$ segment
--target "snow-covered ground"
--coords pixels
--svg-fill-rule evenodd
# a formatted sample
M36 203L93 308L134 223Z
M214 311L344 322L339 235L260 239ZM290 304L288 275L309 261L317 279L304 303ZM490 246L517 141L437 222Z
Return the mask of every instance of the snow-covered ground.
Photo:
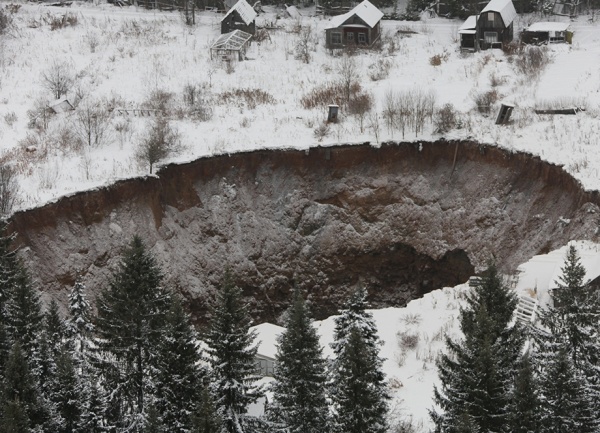
M381 116L387 93L417 89L434 92L437 107L450 102L462 113L462 128L448 132L447 138L470 138L516 150L527 151L564 166L589 189L600 188L600 124L598 117L600 100L600 25L581 16L571 24L575 34L573 45L551 45L552 62L537 79L518 75L512 59L498 50L465 55L458 51L457 30L461 21L436 18L418 22L382 21L384 45L383 51L360 51L354 58L361 77L361 88L373 95L380 128L368 125L362 131L356 118L342 113L341 120L320 143L313 133L326 117L326 106L308 110L301 106L300 97L323 84L338 81L341 56L332 56L324 47L325 18L305 16L300 24L313 27L314 47L309 65L293 57L299 34L292 32L298 21L280 17L281 12L271 8L257 18L259 24L278 28L269 31L270 39L253 45L248 60L235 65L233 72L210 60L210 45L219 35L221 14L200 11L196 27L186 27L180 14L75 2L69 9L24 3L14 15L14 26L0 41L0 159L16 165L20 187L20 209L37 206L66 194L103 185L120 178L147 174L133 154L149 122L147 118L113 114L104 142L97 147L75 146L72 137L77 131L77 110L52 117L45 131L29 128L29 111L53 98L42 77L56 64L66 64L75 79L67 95L70 101L106 107L139 108L154 90L172 92L175 107L184 107L182 95L185 84L200 85L214 115L206 122L174 116L173 123L181 135L183 149L168 161L188 161L206 155L262 148L307 148L318 144L359 143L401 139L401 133L387 129ZM512 125L495 126L495 108L487 118L475 110L474 94L492 89L493 80L501 99L516 104ZM223 92L237 89L260 89L270 94L276 102L250 107L236 99L223 103ZM540 104L584 105L588 110L575 116L534 115L532 108ZM77 24L52 31L49 22L67 13L77 16ZM383 60L392 64L388 76L373 82L369 76ZM420 134L407 133L407 140L427 140L439 138L430 124ZM549 19L529 16L518 18L515 33L532 21ZM442 65L434 66L429 62L433 55L441 55Z
M432 426L427 411L433 407L433 386L439 384L435 362L440 352L445 346L445 334L454 339L460 338L458 316L469 289L467 284L434 291L419 299L411 301L406 307L371 310L383 343L380 354L385 359L384 368L393 398L391 418L397 421L402 420L411 422L419 432L428 432ZM543 304L548 301L548 289L555 287L554 282L561 276L568 245L548 254L536 256L520 266L516 275L506 279L519 296L534 296ZM586 280L596 278L600 273L600 245L587 241L575 241L569 244L575 246L587 271ZM260 343L259 353L273 357L276 352L277 327L269 324L255 326ZM326 357L334 356L330 347L333 337L335 316L316 323Z

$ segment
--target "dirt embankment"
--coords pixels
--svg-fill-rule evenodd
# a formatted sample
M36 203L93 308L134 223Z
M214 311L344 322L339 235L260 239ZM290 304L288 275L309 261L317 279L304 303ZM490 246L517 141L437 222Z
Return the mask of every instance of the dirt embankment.
M512 153L474 143L437 142L433 143L387 144L377 148L367 145L314 148L309 151L260 151L205 158L188 164L167 166L155 177L122 181L106 188L69 196L47 206L15 214L12 220L24 258L45 296L64 300L79 271L92 294L104 285L119 259L119 254L135 233L143 237L165 272L166 282L184 295L197 322L203 322L208 293L215 288L226 267L231 268L248 298L257 320L276 318L288 304L291 289L296 285L305 289L314 301L314 311L319 318L335 312L342 299L357 283L367 286L374 306L399 305L430 290L465 281L472 272L494 258L505 272L532 256L562 245L570 239L595 239L599 224L598 194L583 191L580 185L560 167L546 163L531 155Z

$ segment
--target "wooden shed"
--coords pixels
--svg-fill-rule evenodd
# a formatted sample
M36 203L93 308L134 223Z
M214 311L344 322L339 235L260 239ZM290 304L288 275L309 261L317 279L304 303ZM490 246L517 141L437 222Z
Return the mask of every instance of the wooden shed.
M528 27L523 33L521 37L522 41L527 44L569 43L572 43L573 32L569 30L570 23L566 22L537 22Z
M517 15L514 5L511 0L491 0L482 11L478 17L477 22L477 36L479 45L479 49L500 48L509 43L513 40L513 22Z
M462 51L476 51L476 33L477 15L473 15L468 17L466 21L460 26L458 31L460 39L460 47Z
M227 13L221 21L221 34L229 33L235 30L240 30L250 34L254 35L256 31L255 19L257 15L255 11L246 0L239 0Z
M380 22L384 14L367 0L364 1L347 13L332 18L326 30L326 48L331 49L343 48L351 45L369 47L379 40L381 35Z
M228 61L240 61L244 60L247 51L249 47L252 36L251 34L236 29L235 31L222 35L215 41L211 47L211 59L218 59Z

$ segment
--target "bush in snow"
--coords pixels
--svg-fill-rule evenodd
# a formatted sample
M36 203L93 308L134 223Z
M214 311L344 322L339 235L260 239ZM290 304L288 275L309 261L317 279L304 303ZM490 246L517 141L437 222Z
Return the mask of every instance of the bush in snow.
M545 67L551 60L546 47L542 47L527 45L518 53L514 63L519 73L532 77L539 76Z
M152 173L154 165L158 162L172 154L178 150L180 141L179 133L172 127L167 119L162 117L156 117L149 127L147 132L142 139L137 149L136 156L140 162L149 166L149 172Z
M75 82L75 77L71 71L71 67L65 62L54 61L48 69L42 73L42 80L48 90L53 94L56 99L59 99L69 91Z
M451 103L447 103L441 108L436 111L436 115L434 120L435 128L436 132L441 133L445 133L449 131L455 127L457 123L458 119L458 115L455 108Z

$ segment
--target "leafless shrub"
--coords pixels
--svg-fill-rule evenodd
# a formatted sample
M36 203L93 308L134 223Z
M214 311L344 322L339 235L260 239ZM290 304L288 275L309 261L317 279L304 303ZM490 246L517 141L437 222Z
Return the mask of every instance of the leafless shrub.
M239 88L221 93L218 98L221 102L226 104L233 103L245 104L250 109L255 109L258 105L275 104L276 102L275 98L265 91L261 89L253 88L255 89L247 88Z
M14 111L12 111L4 115L4 120L8 126L12 126L17 120L18 119L17 116Z
M0 215L4 217L9 215L12 211L14 207L18 202L19 190L19 185L16 178L16 174L14 168L6 163L2 163L0 166Z
M401 318L402 322L406 325L417 325L421 323L422 318L420 314L416 313L408 313Z
M322 124L321 124L315 128L314 133L315 138L320 142L326 137L330 134L330 128L328 124L324 123Z
M433 66L440 66L443 62L447 61L449 57L449 53L445 51L444 52L440 54L436 54L430 58L429 63Z
M47 130L50 119L54 115L52 111L48 108L47 101L43 98L38 98L34 100L34 104L33 108L27 111L28 121L28 127L31 129L36 129L39 131Z
M268 31L265 29L257 29L255 34L253 38L253 40L259 44L264 41L267 40L271 41Z
M182 94L184 103L189 106L194 106L199 96L200 90L197 84L190 83L186 83L183 88Z
M385 96L383 113L388 129L392 134L394 130L400 130L404 139L406 127L413 127L416 136L423 131L425 125L428 119L433 120L434 109L435 105L435 95L430 91L426 91L419 88L401 92L388 91Z
M404 350L411 350L416 348L419 342L419 334L411 334L403 332L397 332L397 339L399 347Z
M376 143L379 144L380 130L379 114L375 111L371 111L368 118L369 123L368 126L372 131L375 136Z
M539 75L550 61L550 57L546 47L528 45L519 50L514 63L518 71L519 72L530 77L535 77Z
M314 31L312 26L303 26L298 34L298 39L295 46L295 59L299 60L306 64L309 64L311 59L311 51L313 51L316 43L315 39Z
M96 49L100 44L100 39L97 33L91 31L85 34L85 40L89 47L91 53L95 53Z
M368 75L372 81L378 81L387 78L393 65L393 61L389 59L385 58L378 58L375 63L371 64L368 68Z
M373 104L373 99L371 95L367 93L359 93L361 94L356 94L351 97L348 103L348 112L358 118L361 134L364 130L364 121L367 115L372 108Z
M412 419L411 418L405 419L398 420L393 423L390 428L390 433L418 433L419 429L414 425Z
M91 147L99 147L105 144L110 137L109 133L111 113L105 108L103 103L99 101L93 101L88 99L81 102L75 112L75 132L84 145Z
M340 106L345 106L348 101L346 99L346 90L342 84L343 83L327 83L312 90L301 98L301 103L304 108L309 109L327 106L330 104L336 104ZM357 94L361 91L361 87L358 82L354 82L350 89L351 96Z
M154 165L169 156L178 151L180 147L180 137L178 131L171 126L168 120L160 116L155 118L149 126L148 131L140 142L136 154L137 159L142 163L148 165L150 174L152 173Z
M173 93L166 91L162 89L157 89L151 91L148 97L141 105L143 108L160 111L164 115L168 115L171 113L174 96Z
M441 108L436 111L436 116L434 121L435 127L436 132L441 133L445 133L453 129L456 125L458 120L458 116L455 108L452 103L447 103Z
M494 88L502 85L506 83L506 77L502 76L498 76L497 74L493 73L491 74L490 75L490 86Z
M73 85L75 81L75 77L71 70L71 66L65 62L55 61L46 71L42 73L42 79L45 84L47 89L51 92L57 100L67 93Z
M497 102L499 98L498 91L494 90L476 93L473 98L479 112L485 114L490 113L493 104Z
M49 18L49 24L52 31L64 28L71 26L76 26L78 23L78 19L77 15L69 12L64 13L66 14L60 15L51 15Z

